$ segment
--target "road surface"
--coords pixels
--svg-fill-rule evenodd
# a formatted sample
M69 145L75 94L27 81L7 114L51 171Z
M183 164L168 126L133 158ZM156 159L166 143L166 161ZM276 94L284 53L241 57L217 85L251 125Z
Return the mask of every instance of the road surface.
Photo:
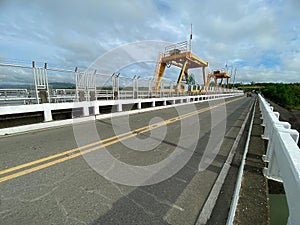
M0 138L0 185L1 189L0 210L0 224L102 224L109 225L126 224L130 225L139 224L194 224L205 203L234 142L243 122L253 103L253 98L236 97L227 99L180 106L159 110L85 123Z

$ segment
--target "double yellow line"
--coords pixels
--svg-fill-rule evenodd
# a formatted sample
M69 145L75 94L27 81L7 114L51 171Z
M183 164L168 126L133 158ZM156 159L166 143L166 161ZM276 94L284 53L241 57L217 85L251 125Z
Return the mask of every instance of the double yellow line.
M89 144L81 147L76 148L60 153L56 154L43 158L23 164L0 171L0 183L6 181L37 171L80 156L103 148L112 145L116 143L136 136L140 134L145 133L158 128L175 122L198 114L211 110L211 109L225 105L243 98L244 97L239 97L241 98L234 99L230 101L218 104L212 107L208 107L201 109L188 113L159 122L149 125L118 135L102 140L95 142Z

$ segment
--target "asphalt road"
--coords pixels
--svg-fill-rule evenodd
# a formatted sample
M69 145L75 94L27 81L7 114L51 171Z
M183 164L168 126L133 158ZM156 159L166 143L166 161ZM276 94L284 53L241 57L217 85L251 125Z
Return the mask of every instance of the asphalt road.
M126 224L130 225L139 224L194 224L224 163L245 118L253 102L251 98L242 97L194 104L109 119L17 135L0 138L0 186L1 190L0 209L0 224Z

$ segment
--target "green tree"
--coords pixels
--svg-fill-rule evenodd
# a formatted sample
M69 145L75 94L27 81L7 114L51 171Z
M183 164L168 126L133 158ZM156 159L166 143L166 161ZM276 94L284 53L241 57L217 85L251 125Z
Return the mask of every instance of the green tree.
M300 83L291 84L275 83L269 83L265 84L259 84L265 87L266 88L262 89L262 94L267 98L284 107L290 109L297 108L295 109L300 109Z

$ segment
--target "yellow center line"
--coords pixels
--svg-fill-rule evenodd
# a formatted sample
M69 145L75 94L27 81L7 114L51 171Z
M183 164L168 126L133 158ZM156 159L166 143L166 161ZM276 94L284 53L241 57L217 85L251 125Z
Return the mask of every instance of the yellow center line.
M80 152L52 161L49 162L44 164L39 165L35 167L24 170L7 176L0 178L0 183L8 180L22 176L33 172L36 171L46 168L59 163L69 160L88 153L95 151L110 145L114 144L118 142L132 137L137 135L139 134L134 134L127 136L107 143L100 146L96 147Z
M25 168L33 165L53 159L57 158L61 156L68 155L64 157L54 160L19 172L9 175L0 178L0 183L15 178L25 175L29 173L43 169L51 166L77 157L86 154L103 148L133 137L139 135L137 134L145 133L162 126L176 122L176 121L184 119L210 110L230 103L239 100L244 97L242 97L223 103L218 104L214 106L205 108L169 119L168 120L159 122L139 128L135 130L131 131L118 135L99 141L80 147L76 148L57 154L27 163L14 167L0 171L0 175ZM83 151L70 155L67 154L75 152L81 150ZM98 146L94 146L98 144L102 144ZM93 146L93 148L88 148Z
M98 144L104 143L118 138L128 135L132 133L132 131L130 131L119 135L118 135L102 140L95 142L79 147L73 149L60 153L56 154L43 158L27 163L23 164L0 171L0 175L11 172L17 170L27 167L43 162L62 156L78 151L94 146ZM141 130L146 128L147 127L143 127L133 131L134 132L138 132Z

